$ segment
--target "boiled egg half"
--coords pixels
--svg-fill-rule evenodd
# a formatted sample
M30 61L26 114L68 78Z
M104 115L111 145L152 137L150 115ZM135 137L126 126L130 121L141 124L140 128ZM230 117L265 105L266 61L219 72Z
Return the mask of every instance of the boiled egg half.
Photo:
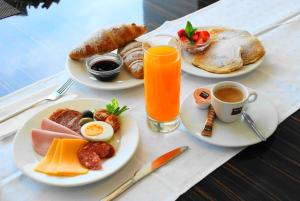
M114 133L113 129L111 125L105 122L101 121L95 121L84 124L81 128L81 134L87 139L93 141L107 141L111 139Z

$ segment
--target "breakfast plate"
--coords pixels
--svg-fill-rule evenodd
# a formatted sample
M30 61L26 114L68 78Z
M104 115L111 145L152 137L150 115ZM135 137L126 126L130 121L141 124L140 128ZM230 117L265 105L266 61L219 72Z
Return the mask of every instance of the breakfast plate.
M184 101L181 106L181 110L180 115L182 123L189 132L189 133L203 141L214 145L226 147L241 147L255 144L261 142L259 138L255 134L248 126L246 122L242 119L236 121L232 123L226 123L222 122L216 118L215 119L213 127L213 132L211 137L206 137L201 135L201 132L204 126L207 116L207 109L198 109L194 100L193 94L190 94ZM276 109L270 100L265 97L260 93L258 93L258 97L256 101L252 103L247 106L247 112L252 118L258 127L262 132L265 138L270 137L276 129L278 124L278 114Z
M106 90L118 90L130 88L141 85L144 83L144 79L137 79L133 77L123 68L122 68L120 73L117 78L111 81L100 81L96 79L93 75L89 74L85 66L85 64L86 63L73 60L68 57L66 61L66 68L71 78L80 83L89 87L97 89Z
M99 99L76 99L58 103L50 106L39 112L29 119L18 132L15 137L13 145L13 157L18 168L27 176L37 181L47 184L57 186L63 186L67 187L72 186L77 186L86 184L101 180L113 174L126 164L134 154L138 145L139 137L137 124L133 117L129 114L122 114L120 117L121 127L119 132L120 136L117 149L112 157L102 162L102 169L98 170L90 170L88 173L75 176L50 176L33 170L42 159L42 156L38 155L34 150L32 141L31 134L33 128L39 128L42 119L47 118L56 110L59 108L68 108L74 110L82 111L88 108L92 109L97 108L104 108L107 103L106 101Z
M244 66L240 69L236 71L230 72L232 73L220 74L212 73L204 70L197 67L193 66L191 60L192 60L192 56L188 53L186 51L182 51L182 70L187 73L193 75L200 77L213 78L228 78L240 76L251 72L258 68L260 66L264 59L264 57L260 58L259 60L254 63L247 65Z

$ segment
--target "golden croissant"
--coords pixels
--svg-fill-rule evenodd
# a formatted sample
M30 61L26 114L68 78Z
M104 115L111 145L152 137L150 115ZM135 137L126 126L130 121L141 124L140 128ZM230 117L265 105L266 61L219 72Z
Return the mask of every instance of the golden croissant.
M112 27L108 29L104 29L97 32L81 45L71 51L69 55L71 59L78 60L83 59L91 56L97 54L103 54L125 46L128 43L132 41L139 36L143 34L147 31L146 27L142 25L140 26L133 23L131 24L126 24L116 27Z

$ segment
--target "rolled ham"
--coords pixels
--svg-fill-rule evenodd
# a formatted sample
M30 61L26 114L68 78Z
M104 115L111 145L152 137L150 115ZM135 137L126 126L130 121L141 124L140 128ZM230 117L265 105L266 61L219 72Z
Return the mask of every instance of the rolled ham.
M38 129L33 129L32 132L32 142L34 150L40 155L44 156L47 152L48 149L51 144L53 139L56 138L64 138L79 139L83 139L83 137L78 135L70 134L66 133L56 132L46 130Z
M81 135L70 129L49 119L43 119L41 125L41 129L55 132L70 134L74 135L82 137L81 136Z

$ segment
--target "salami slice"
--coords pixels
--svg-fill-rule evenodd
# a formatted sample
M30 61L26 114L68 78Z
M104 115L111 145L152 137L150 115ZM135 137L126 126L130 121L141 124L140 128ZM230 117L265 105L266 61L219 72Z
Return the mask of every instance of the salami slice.
M99 156L96 152L92 151L91 151L89 146L86 146L89 144L85 145L79 150L78 151L78 157L80 164L89 169L96 170L100 169L102 168L101 164L101 160Z
M78 152L78 158L81 164L86 167L86 168L95 170L100 169L101 169L101 159L107 159L112 157L115 153L114 147L110 144L102 141L98 142L89 142L82 147Z
M98 154L101 159L105 159L110 158L114 155L115 151L112 145L108 143L104 142L95 142L93 145L93 147L94 151Z

